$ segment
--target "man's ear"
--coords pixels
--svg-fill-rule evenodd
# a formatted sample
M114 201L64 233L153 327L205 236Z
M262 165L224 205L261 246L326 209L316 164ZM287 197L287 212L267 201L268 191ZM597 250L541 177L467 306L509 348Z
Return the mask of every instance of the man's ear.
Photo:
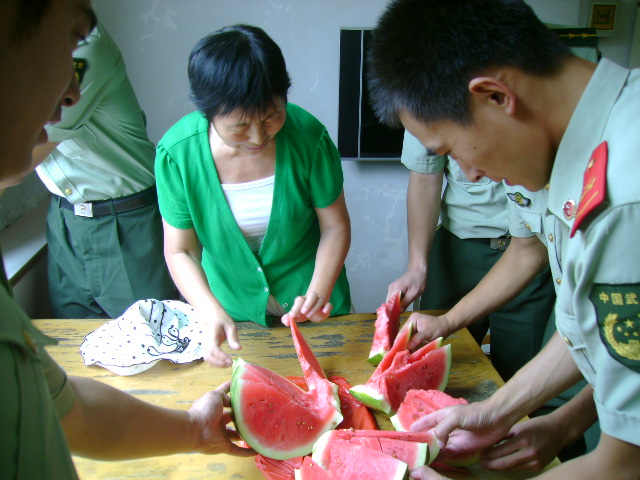
M509 115L514 115L516 108L516 96L513 90L504 82L494 77L484 76L486 77L475 77L469 83L468 89L472 96L479 101L488 102L502 109Z

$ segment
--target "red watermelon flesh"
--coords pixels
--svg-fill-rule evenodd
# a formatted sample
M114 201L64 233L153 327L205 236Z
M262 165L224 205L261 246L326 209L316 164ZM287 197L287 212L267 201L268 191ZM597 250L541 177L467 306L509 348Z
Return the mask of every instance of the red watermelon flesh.
M301 389L285 378L263 367L246 362L240 358L234 362L232 375L231 396L237 429L243 439L258 453L274 459L286 459L310 453L314 442L326 431L335 428L342 420L339 410L336 387L327 380L317 383L316 388L307 392Z
M374 336L369 356L368 361L374 365L378 365L382 359L390 349L399 331L399 318L401 306L401 293L399 290L388 302L384 303L376 310L377 316L374 327Z
M374 416L370 410L364 405L353 397L349 392L351 386L345 378L340 376L330 376L328 380L337 385L341 411L344 420L336 427L339 429L377 429L378 427ZM298 377L288 376L287 378L302 389L307 390L306 380L302 377Z
M441 343L442 339L437 339L411 355L406 348L406 342L410 336L410 327L399 334L396 343L378 366L366 384L353 387L349 392L358 400L369 407L387 414L394 412L398 409L407 392L412 389L421 389L426 390L433 389L444 390L448 381L451 362L451 346L438 347ZM396 349L396 345L405 347Z
M397 411L409 390L416 389L429 390L434 389L443 391L446 386L451 364L451 345L446 345L427 354L421 359L385 373L378 381L379 384L384 384L388 399L392 411Z
M354 444L361 445L386 454L405 462L410 470L426 464L428 459L428 444L426 443L394 439L382 437L363 437L343 434L344 430L333 430L323 435L314 448L314 450L321 448L322 442L332 442L337 439Z
M232 374L231 396L237 429L242 438L258 453L274 459L281 460L309 454L316 440L326 431L335 428L342 420L336 385L328 381L316 358L301 334L295 322L291 322L292 336L308 388L307 393L285 378L263 367L238 359L234 362Z
M428 460L427 464L431 463L437 456L439 452L439 446L433 430L418 432L408 432L377 430L353 430L336 430L331 432L331 436L336 436L344 440L350 440L353 438L369 438L397 440L408 442L416 442L428 445ZM327 432L318 441L319 444L323 438L329 437Z
M436 390L410 390L405 397L396 414L391 418L391 422L397 430L401 430L408 431L412 423L423 416L434 412L442 408L454 405L461 405L468 404L467 400L463 398L455 398L443 392ZM478 462L480 457L476 450L460 454L451 454L445 449L442 453L440 460L446 464L454 466L467 466ZM463 430L458 430L452 435L457 436L473 436L472 432L468 432Z
M295 470L302 467L303 463L303 457L296 457L286 460L277 460L266 457L259 454L255 458L255 463L257 467L266 479L271 480L294 480L295 476Z
M369 480L377 478L388 480L401 480L407 477L408 471L407 464L391 456L381 452L361 445L353 444L348 441L337 438L326 442L319 442L314 448L312 459L325 470L329 472L332 479L341 480Z
M407 344L413 333L412 322L407 322L400 331L387 355L385 355L372 374L369 381L371 381L379 376L390 367L397 353L407 350Z
M314 388L314 386L319 380L326 379L326 376L315 356L304 338L300 332L298 327L297 322L290 322L290 325L293 341L304 376L310 389Z
M444 337L440 337L436 339L410 354L410 361L413 362L420 359L430 352L433 351L442 346L443 338Z
M397 413L390 419L396 430L405 431L409 431L412 423L424 416L445 407L452 405L459 405L469 403L463 398L454 398L444 392L437 390L414 390L409 390L397 411Z
M295 480L331 480L330 474L321 467L309 456L305 456L303 459L302 464L300 468L296 469L295 474Z

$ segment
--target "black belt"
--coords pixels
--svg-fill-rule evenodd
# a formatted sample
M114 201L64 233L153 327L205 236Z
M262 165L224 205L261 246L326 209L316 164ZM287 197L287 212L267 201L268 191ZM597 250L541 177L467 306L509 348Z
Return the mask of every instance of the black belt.
M104 201L88 202L73 204L63 197L58 197L61 206L74 212L76 216L91 217L111 215L130 211L157 203L157 193L155 185L144 190L134 194Z

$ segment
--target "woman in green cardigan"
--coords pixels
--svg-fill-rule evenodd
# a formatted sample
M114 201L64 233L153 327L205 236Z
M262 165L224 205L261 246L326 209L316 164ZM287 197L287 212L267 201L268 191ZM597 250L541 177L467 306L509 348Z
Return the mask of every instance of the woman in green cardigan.
M165 257L173 279L183 295L210 327L204 359L214 366L230 366L232 359L220 348L225 339L231 349L240 350L235 321L252 321L269 326L274 318L282 317L283 322L308 320L321 321L333 315L350 313L351 300L344 264L350 243L350 223L344 197L340 156L325 127L313 116L301 108L286 101L290 80L281 50L264 31L254 26L237 25L223 28L200 40L191 53L188 69L192 99L199 110L182 118L164 135L157 148L156 171L159 202L164 224Z

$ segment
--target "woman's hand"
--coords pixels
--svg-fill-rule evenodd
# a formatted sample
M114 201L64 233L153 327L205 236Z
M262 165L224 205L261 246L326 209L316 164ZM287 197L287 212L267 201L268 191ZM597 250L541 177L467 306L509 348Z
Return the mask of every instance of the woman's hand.
M230 367L232 364L232 358L220 348L225 339L231 349L236 350L241 350L241 345L238 338L236 323L225 313L205 316L204 320L207 326L207 330L203 346L204 354L204 360L214 367Z
M291 310L280 319L284 325L289 326L291 321L298 322L303 322L309 320L315 322L320 322L328 318L333 307L332 304L313 291L308 291L306 296L297 296Z

